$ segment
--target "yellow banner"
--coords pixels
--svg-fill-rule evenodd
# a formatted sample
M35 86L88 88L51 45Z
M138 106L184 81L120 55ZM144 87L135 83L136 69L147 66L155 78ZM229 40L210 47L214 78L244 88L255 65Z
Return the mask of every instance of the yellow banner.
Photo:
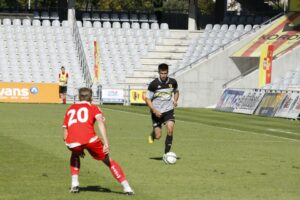
M145 104L145 102L146 90L130 90L130 103L137 104Z
M0 102L7 102L28 103L60 103L59 94L59 88L58 84L52 84L30 83L6 83L2 82L1 84L0 82Z
M259 88L261 88L265 86L266 80L266 73L265 66L267 65L267 61L266 59L267 57L268 45L264 45L261 49L262 49L261 52L260 60L259 65Z
M94 63L95 61L94 66L94 82L99 82L100 80L100 54L99 45L97 41L95 39L94 44Z
M300 11L300 0L289 0L289 11Z

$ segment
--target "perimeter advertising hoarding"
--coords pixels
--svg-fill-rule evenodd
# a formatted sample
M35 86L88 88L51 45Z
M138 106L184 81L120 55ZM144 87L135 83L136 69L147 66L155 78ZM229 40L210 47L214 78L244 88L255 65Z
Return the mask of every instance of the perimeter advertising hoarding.
M298 118L300 111L300 102L299 93L288 93L285 97L283 101L275 114L275 117L279 117L296 119Z
M30 83L9 83L4 82L0 83L0 102L6 102L27 103L60 103L59 94L59 88L58 84L52 84Z
M122 89L102 89L102 95L101 97L102 103L124 103L124 90Z
M146 90L130 90L130 103L135 104L145 104Z
M286 95L286 93L266 93L263 98L255 112L255 115L268 116L274 116L277 110L280 106Z
M253 114L258 105L261 101L265 94L265 91L255 90L246 90L242 96L241 96L237 102L233 111L233 112L247 114Z
M221 98L216 107L217 111L218 110L229 112L233 112L233 111L238 103L240 98L243 96L244 92L243 90L226 89L223 93L223 94Z

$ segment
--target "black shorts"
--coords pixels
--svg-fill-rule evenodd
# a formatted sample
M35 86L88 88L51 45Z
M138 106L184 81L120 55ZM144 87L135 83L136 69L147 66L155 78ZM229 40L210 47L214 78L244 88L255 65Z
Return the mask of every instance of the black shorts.
M59 92L60 94L65 93L67 93L67 86L59 86Z
M152 120L153 128L159 127L160 129L163 123L164 125L167 121L171 121L175 122L175 120L174 109L171 110L164 113L163 112L160 118L156 117L154 113L152 113Z

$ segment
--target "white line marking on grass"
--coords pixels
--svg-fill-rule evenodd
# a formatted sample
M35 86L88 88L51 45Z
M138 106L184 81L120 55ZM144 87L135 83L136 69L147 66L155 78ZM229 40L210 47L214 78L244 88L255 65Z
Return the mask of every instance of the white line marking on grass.
M280 132L290 134L296 135L300 135L299 133L297 133L293 132L280 129L266 129L273 132Z
M184 123L201 124L210 127L212 127L226 130L235 131L233 132L248 133L258 135L262 135L279 139L282 139L295 142L300 142L299 140L285 137L272 135L263 133L259 133L251 131L245 131L237 129L221 127L210 125L199 122L193 122L181 120L176 119L176 121L184 122ZM109 110L123 113L127 113L140 116L148 117L148 115L144 114L131 112L108 108L103 108Z
M285 140L300 142L299 140L285 137L272 135L263 133L259 133L251 131L245 131L237 129L228 128L220 127L223 129L237 132L248 133L258 135L264 135L269 137L278 138L285 139Z

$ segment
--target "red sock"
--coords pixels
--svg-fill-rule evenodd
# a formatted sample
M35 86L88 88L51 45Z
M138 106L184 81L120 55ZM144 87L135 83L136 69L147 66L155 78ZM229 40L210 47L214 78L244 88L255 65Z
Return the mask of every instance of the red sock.
M111 163L110 170L112 174L114 177L115 178L116 178L119 183L124 182L122 181L126 180L125 174L124 173L120 166L113 160L111 160L110 163Z
M72 154L70 161L70 167L71 175L78 175L80 170L80 160L79 156Z
M66 98L63 98L63 103L66 104Z

